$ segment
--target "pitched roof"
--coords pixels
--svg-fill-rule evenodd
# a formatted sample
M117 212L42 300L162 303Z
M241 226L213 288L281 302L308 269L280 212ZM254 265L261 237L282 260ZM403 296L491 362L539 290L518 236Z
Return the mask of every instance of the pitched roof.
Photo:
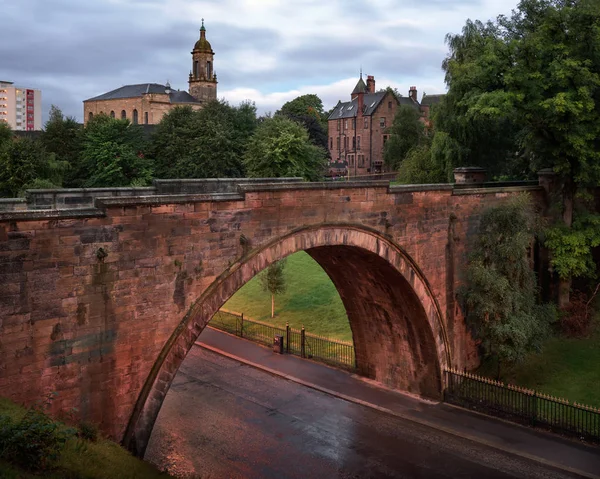
M145 94L165 94L166 86L164 85L153 83L145 83L143 84L127 85L95 97L83 101L111 100L140 97ZM181 91L171 90L169 97L171 103L197 103L200 101L197 100L186 91Z
M354 89L352 93L352 95L360 93L366 93L367 91L367 87L361 76Z
M418 102L413 100L410 96L406 97L403 96L398 98L399 102L401 106L411 106L417 109L419 109L419 104Z
M446 94L440 94L428 95L424 93L424 94L421 100L421 105L426 106L430 106L439 103L441 100L445 95Z
M339 102L334 108L331 114L329 115L328 120L347 118L356 117L358 112L358 99L355 99L348 102ZM369 93L364 95L363 103L364 107L363 115L368 117L372 115L387 93L386 90L374 93Z

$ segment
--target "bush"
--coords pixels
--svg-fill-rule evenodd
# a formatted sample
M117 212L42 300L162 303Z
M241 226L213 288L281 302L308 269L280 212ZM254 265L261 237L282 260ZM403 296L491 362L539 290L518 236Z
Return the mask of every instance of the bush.
M30 408L22 419L15 421L7 416L0 416L0 457L12 463L31 470L42 470L46 468L57 460L66 442L74 436L74 430L66 428L55 422L40 410Z
M560 326L562 334L569 337L582 337L587 336L592 332L593 318L593 310L591 304L600 289L599 283L595 291L589 297L586 293L579 291L573 293L569 304L562 312L560 320Z
M81 422L79 425L77 434L79 438L87 440L92 442L96 442L98 438L98 428L95 424L87 422Z

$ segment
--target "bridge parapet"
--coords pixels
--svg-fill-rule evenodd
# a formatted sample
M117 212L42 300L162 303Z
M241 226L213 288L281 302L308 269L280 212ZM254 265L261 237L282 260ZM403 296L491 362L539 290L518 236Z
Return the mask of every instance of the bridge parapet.
M251 185L256 183L287 184L296 184L303 181L301 177L293 177L291 178L219 178L197 179L155 179L151 187L82 188L31 189L26 191L25 198L0 198L0 213L5 212L40 210L59 210L94 209L96 198L111 198L186 195L215 195L237 192L240 184Z
M446 192L450 195L472 195L513 193L521 191L532 191L542 189L537 181L527 181L439 184L395 185L386 180L364 180L337 182L303 182L301 178L236 178L230 179L153 180L153 187L91 188L49 189L27 190L25 198L0 198L0 221L74 218L103 216L107 207L150 206L191 203L239 201L245 200L247 194L257 194L263 192L300 192L310 190L337 191L359 191L370 189L384 190L379 193L400 196L413 193Z

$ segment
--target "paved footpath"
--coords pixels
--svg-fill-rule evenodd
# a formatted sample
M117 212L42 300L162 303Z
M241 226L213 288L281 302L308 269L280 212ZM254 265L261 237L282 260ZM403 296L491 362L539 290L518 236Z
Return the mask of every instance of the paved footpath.
M469 440L586 477L600 479L600 447L592 446L545 432L535 430L478 414L445 404L426 401L383 388L369 380L308 360L289 355L276 354L270 349L208 327L201 335L197 345L209 350L317 390L405 419Z

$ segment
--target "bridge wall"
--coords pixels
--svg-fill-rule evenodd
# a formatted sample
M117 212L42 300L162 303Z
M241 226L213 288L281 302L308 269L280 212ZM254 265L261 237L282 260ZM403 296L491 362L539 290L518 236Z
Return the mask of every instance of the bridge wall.
M0 395L25 403L33 403L52 391L58 393L51 406L56 414L77 408L82 419L96 422L112 437L122 440L141 392L152 371L159 382L165 373L154 365L195 301L250 257L299 228L337 227L340 232L366 228L399 247L434 298L435 306L441 313L449 364L460 369L477 363L476 349L466 330L455 296L470 237L476 232L481 210L525 190L543 204L543 189L533 186L470 188L456 189L449 185L390 187L385 181L337 184L246 184L229 193L95 198L95 208L0 212ZM360 341L378 341L393 351L395 337L370 337L363 328ZM369 277L356 270L351 271L362 292L370 290ZM238 286L212 298L222 304ZM261 267L278 258L263 256Z

